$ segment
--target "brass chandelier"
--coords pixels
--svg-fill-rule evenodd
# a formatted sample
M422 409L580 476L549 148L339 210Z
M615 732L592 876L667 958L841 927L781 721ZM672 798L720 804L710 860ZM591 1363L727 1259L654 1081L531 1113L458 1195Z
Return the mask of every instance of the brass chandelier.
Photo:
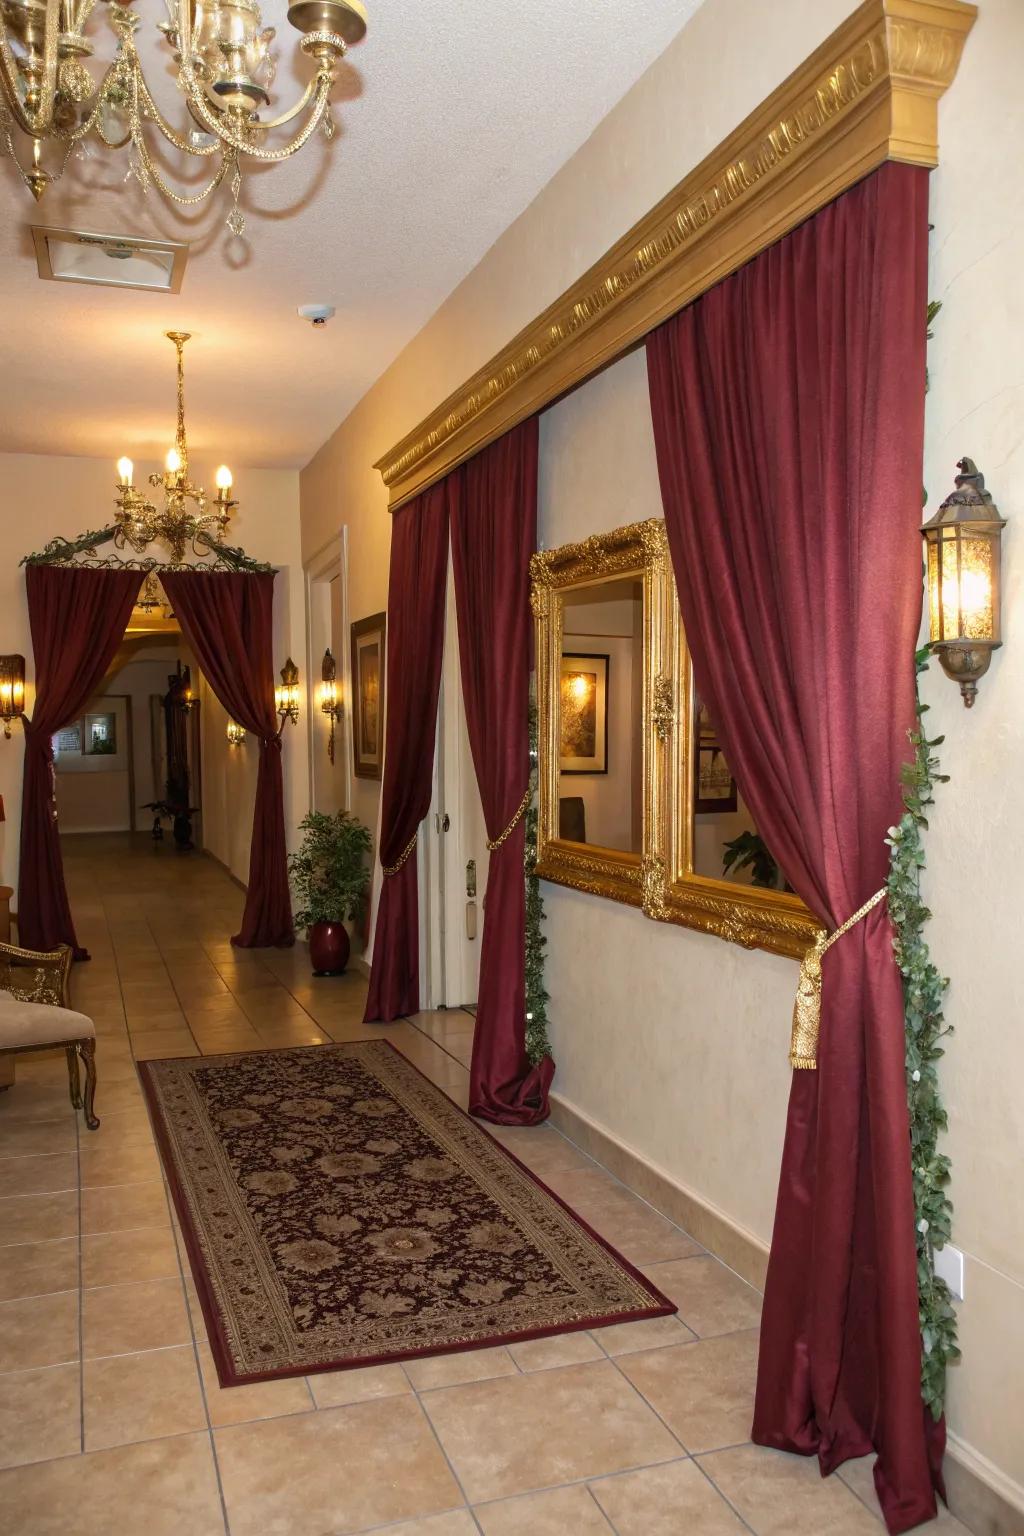
M216 472L217 493L211 507L204 489L190 481L184 407L183 350L190 334L176 331L165 333L177 350L177 425L175 443L166 456L164 473L150 473L150 484L163 490L164 505L157 508L133 483L134 466L131 459L123 456L117 463L118 474L117 509L113 537L118 548L127 546L143 556L151 543L163 543L170 551L173 565L183 563L188 546L198 542L206 548L220 546L232 511L239 503L230 496L233 478L227 466L221 465Z
M361 0L292 0L287 20L303 35L300 47L316 68L298 102L277 116L263 118L275 72L274 28L264 27L257 0L166 0L169 19L157 24L172 55L191 123L181 132L164 117L145 81L135 42L140 20L129 1L103 0L101 6L117 43L114 57L97 82L87 65L95 46L85 29L98 0L0 0L0 133L24 181L36 199L61 176L71 155L92 135L109 149L129 148L129 170L146 190L150 184L183 208L201 203L228 178L233 200L227 223L235 235L245 230L238 202L243 158L275 163L299 151L320 125L329 140L336 132L329 105L336 67L349 46L366 35L366 12ZM195 193L173 189L149 150L146 131L158 132L174 149L210 162L213 174ZM271 132L300 118L302 124L287 143L268 142ZM14 138L19 130L30 142L30 164L21 163Z

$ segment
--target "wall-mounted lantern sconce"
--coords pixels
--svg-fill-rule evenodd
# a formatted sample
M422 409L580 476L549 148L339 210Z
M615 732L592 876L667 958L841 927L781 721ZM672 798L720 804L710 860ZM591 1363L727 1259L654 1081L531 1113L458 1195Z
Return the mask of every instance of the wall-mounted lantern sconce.
M246 734L245 730L239 723L230 718L227 723L226 732L228 744L233 747L239 746L244 742Z
M339 702L335 660L329 647L324 654L321 674L320 705L321 711L330 719L330 728L328 740L328 756L332 766L335 761L335 732L336 722L341 718L341 707Z
M0 719L3 723L5 739L10 739L12 735L11 724L14 720L23 719L25 698L25 661L22 655L0 655Z
M293 725L297 723L299 712L299 671L293 660L289 657L280 672L282 681L275 691L276 709L281 721L281 730L289 719Z
M979 680L989 668L992 652L1001 645L1000 618L1000 581L1001 531L1005 524L974 462L966 457L959 462L955 488L923 528L927 555L927 588L930 622L930 643L948 677L959 683L965 706L973 707Z

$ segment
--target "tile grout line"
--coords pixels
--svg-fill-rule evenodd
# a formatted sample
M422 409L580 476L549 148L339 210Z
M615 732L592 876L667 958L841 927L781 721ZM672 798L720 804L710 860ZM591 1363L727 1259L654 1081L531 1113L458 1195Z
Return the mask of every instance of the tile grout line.
M466 1509L478 1532L483 1536L482 1528L471 1505L461 1478L458 1474L435 1426L426 1405L423 1401L420 1394L401 1361L397 1362L408 1383L421 1414L428 1426L461 1495Z
M171 1230L178 1266L178 1273L191 1342L194 1366L196 1371L206 1425L207 1436L213 1462L224 1527L225 1536L230 1536L230 1526L226 1502L202 1365L200 1360L196 1330L186 1283L178 1232L173 1221L173 1209L169 1186L165 1178L164 1192L169 1214L171 1218Z
M734 1513L746 1530L751 1532L751 1536L758 1536L756 1528L749 1523L725 1492L718 1485L707 1470L703 1466L699 1457L695 1456L692 1459L698 1470L716 1493ZM705 1452L700 1455L707 1455L714 1454L713 1452ZM739 1447L725 1447L724 1449L735 1449ZM743 1442L747 1444L752 1442Z

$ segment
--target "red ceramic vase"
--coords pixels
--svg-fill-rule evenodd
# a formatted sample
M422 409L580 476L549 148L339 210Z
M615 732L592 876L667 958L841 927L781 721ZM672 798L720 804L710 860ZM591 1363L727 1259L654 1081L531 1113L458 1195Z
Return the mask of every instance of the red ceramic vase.
M342 922L324 922L312 924L308 932L310 958L315 976L337 975L345 971L350 955L350 943L347 931Z

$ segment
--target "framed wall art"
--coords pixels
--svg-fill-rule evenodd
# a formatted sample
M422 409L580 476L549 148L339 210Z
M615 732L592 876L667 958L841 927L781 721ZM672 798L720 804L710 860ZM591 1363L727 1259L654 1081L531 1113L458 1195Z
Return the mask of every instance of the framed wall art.
M608 774L608 716L609 654L563 652L561 659L560 690L560 741L559 767L562 774Z
M381 780L382 775L384 739L386 613L379 613L351 624L351 657L353 770L356 777Z

